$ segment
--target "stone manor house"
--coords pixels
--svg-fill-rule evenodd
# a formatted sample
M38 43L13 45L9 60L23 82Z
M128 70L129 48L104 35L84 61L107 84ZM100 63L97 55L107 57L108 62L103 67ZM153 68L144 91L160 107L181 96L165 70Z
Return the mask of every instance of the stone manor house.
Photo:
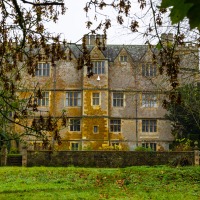
M65 109L68 119L68 126L60 130L62 144L56 147L61 150L94 150L105 149L110 146L124 150L133 150L138 146L149 147L156 151L162 149L167 150L174 139L171 133L171 123L164 118L166 111L162 106L162 102L165 97L163 92L170 89L170 85L165 76L160 76L158 67L152 63L152 51L145 45L112 45L106 44L105 50L100 50L96 44L94 35L88 35L86 40L87 44L93 64L93 69L94 75L88 78L87 73L87 66L80 70L77 69L77 60L81 53L81 45L69 44L66 49L66 55L71 54L71 60L67 61L57 61L56 65L52 66L50 62L43 62L39 63L36 76L31 79L32 83L39 84L43 94L43 100L38 100L39 108L44 114L50 112L52 116L59 116ZM196 69L198 66L197 62L187 62L183 61L181 63L183 70L182 76L192 74L190 68ZM181 47L184 54L184 60L191 59L191 52L197 52L197 47ZM31 138L27 138L30 145L34 142ZM39 140L34 143L40 144ZM189 78L194 79L194 75Z

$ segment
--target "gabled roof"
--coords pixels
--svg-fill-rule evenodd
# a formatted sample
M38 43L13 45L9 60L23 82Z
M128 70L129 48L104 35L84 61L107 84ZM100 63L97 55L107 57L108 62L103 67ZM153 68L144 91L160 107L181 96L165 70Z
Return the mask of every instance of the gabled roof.
M148 46L146 45L106 45L106 49L103 51L102 52L107 59L111 62L115 61L114 60L118 55L123 48L127 51L134 61L140 61L141 59L145 54L148 50ZM78 58L81 54L82 56L82 47L81 45L71 44L66 45L69 47L76 58ZM91 52L94 47L94 46L89 45L88 48L89 52Z

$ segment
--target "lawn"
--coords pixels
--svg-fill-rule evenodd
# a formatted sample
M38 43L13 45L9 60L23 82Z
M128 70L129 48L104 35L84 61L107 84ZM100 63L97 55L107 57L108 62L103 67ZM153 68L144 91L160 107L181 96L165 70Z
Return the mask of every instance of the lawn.
M180 168L160 167L134 167L114 169L112 168L78 168L74 167L60 168L35 167L31 168L15 167L0 167L0 200L16 200L20 199L35 200L46 200L44 199L53 200L87 200L110 199L122 199L142 200L155 199L160 200L164 199L169 200L200 200L200 167L184 167Z

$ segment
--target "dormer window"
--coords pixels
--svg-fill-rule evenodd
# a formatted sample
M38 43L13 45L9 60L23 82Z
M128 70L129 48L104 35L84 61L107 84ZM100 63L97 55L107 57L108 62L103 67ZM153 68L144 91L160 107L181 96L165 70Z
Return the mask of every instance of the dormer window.
M123 55L124 56L120 56L120 62L127 62L128 59L127 56Z

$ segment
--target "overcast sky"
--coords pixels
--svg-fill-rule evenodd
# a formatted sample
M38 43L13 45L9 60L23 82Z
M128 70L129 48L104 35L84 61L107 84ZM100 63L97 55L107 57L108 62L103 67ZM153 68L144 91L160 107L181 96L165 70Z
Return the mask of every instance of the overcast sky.
M48 29L52 32L58 33L62 33L63 37L67 39L68 42L76 42L80 40L84 34L85 34L89 32L87 28L85 23L88 19L86 16L86 14L83 9L84 8L87 1L88 0L65 0L66 5L68 9L67 10L65 15L59 17L59 20L57 24L47 24ZM108 39L107 43L110 44L140 44L142 43L141 38L137 38L128 32L126 28L122 28L121 26L116 25L115 21L116 17L113 10L107 10L107 14L111 16L113 16L112 27L109 29L108 34ZM90 19L94 21L92 16Z

